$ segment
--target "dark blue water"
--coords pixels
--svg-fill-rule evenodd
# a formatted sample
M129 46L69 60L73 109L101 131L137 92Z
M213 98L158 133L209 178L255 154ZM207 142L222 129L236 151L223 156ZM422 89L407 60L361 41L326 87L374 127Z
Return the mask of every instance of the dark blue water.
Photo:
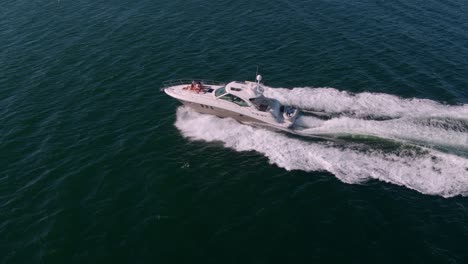
M349 262L356 263L462 263L467 260L468 222L468 2L464 1L297 1L118 1L5 1L0 8L0 259L2 263L100 263L104 262L221 263ZM181 78L201 78L225 81L254 79L257 65L264 78L268 96L327 116L327 120L304 114L300 121L303 137L241 125L234 121L194 113L159 91L163 80Z

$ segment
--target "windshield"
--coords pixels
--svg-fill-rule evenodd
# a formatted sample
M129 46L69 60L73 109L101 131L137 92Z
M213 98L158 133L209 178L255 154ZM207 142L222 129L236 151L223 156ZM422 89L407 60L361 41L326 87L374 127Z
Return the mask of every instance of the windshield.
M215 96L218 97L226 93L225 88L226 87L222 87L218 89L215 91Z
M228 101L229 101L236 104L240 106L248 106L248 103L243 100L240 98L231 94L227 94L219 98Z

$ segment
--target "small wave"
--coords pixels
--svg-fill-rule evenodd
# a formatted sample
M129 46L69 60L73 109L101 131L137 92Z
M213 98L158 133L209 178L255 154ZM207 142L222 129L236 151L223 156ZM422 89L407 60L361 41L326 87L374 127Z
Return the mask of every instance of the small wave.
M180 106L177 110L177 119L175 124L184 136L195 140L214 141L220 141L227 147L240 151L256 151L268 157L269 161L287 170L320 171L327 171L333 174L342 181L348 183L359 183L371 179L375 179L407 187L425 194L438 195L445 197L460 195L468 196L468 159L454 155L440 152L432 149L425 149L421 151L409 148L396 152L389 153L379 150L366 151L318 142L311 142L289 137L284 134L240 124L232 119L221 119L213 116L199 114Z

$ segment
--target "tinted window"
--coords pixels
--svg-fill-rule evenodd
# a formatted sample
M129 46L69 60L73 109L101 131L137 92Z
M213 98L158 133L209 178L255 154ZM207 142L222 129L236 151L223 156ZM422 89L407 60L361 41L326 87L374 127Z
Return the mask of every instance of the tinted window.
M226 87L222 87L218 89L215 91L215 96L217 97L222 95L226 93L225 88Z
M245 101L238 97L231 94L227 94L221 97L220 98L224 100L232 102L240 106L248 106L248 105Z

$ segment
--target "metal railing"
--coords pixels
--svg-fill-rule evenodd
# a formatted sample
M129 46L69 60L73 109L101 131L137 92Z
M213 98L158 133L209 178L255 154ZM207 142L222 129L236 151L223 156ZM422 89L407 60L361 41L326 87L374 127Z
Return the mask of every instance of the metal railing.
M168 80L163 82L162 85L163 83L162 89L173 86L180 85L190 85L194 80L196 83L201 82L202 86L211 85L225 85L225 83L223 82L211 80L195 79L178 79L176 80Z

